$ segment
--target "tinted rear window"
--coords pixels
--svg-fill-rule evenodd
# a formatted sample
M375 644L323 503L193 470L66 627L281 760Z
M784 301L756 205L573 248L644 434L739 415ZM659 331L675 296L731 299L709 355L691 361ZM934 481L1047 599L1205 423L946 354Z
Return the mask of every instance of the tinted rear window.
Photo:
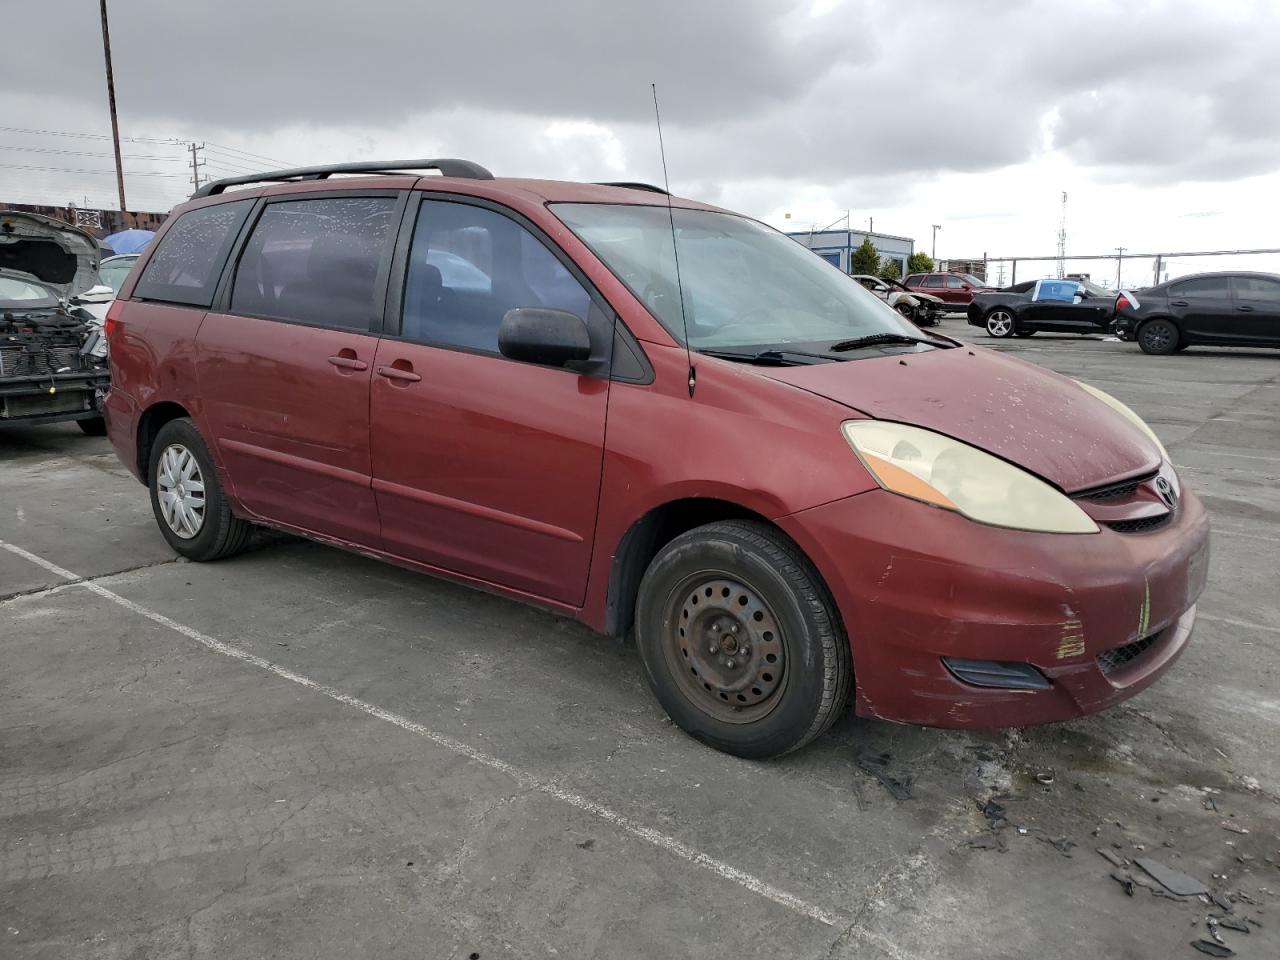
M399 200L395 197L351 197L278 202L267 205L247 242L238 267L231 300L231 312L289 320L341 329L369 330L373 321L381 316L385 297L385 279L380 283L381 270L389 262Z
M1269 279L1257 277L1235 277L1233 281L1236 297L1241 300L1262 301L1274 303L1280 303L1280 282Z
M203 307L210 307L221 271L234 240L254 201L247 199L197 209L184 213L164 235L133 292L135 297Z
M1228 277L1204 277L1175 284L1168 289L1171 295L1181 297L1228 297Z

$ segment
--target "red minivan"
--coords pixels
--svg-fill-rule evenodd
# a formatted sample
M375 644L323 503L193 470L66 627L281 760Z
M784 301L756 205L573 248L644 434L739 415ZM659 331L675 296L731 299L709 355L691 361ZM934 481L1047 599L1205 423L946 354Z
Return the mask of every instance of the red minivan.
M744 757L778 756L819 736L852 699L860 715L942 726L1007 726L1068 719L1112 705L1152 683L1186 646L1207 572L1208 524L1199 499L1182 485L1156 435L1128 408L1100 391L1033 365L920 329L801 246L759 222L645 186L499 179L467 160L433 160L307 168L213 182L175 211L122 288L106 322L113 382L105 404L110 438L123 461L148 487L160 531L181 556L208 561L235 554L260 523L532 602L637 644L650 686L673 720L699 740Z

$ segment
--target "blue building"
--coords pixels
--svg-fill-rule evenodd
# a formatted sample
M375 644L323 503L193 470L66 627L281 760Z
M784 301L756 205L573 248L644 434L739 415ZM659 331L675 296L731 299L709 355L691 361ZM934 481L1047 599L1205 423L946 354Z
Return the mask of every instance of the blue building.
M907 259L914 251L914 239L865 231L839 229L831 230L789 232L789 236L810 249L846 273L850 272L851 254L868 238L879 254L882 267L888 259L898 262L901 277L907 274Z

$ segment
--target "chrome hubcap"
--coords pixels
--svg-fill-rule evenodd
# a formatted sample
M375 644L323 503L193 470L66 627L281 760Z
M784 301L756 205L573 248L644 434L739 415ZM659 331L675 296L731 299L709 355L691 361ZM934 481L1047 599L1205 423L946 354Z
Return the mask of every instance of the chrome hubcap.
M754 589L734 579L703 576L687 581L682 591L673 597L671 631L667 639L667 659L687 697L708 714L725 721L738 723L754 721L772 710L785 677L785 651L778 623L768 606Z
M171 444L162 452L158 465L156 481L157 495L161 513L167 525L178 536L184 539L194 538L203 527L205 512L205 486L197 460L188 448L181 444Z
M1011 315L1003 311L995 311L987 318L987 326L988 332L995 336L1005 336L1012 330L1012 319Z

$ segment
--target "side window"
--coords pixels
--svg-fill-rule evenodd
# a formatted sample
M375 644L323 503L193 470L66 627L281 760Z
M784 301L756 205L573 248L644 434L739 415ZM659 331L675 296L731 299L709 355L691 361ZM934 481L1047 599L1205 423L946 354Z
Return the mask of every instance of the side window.
M1228 277L1203 277L1175 284L1169 289L1170 296L1181 297L1200 297L1225 298L1229 297L1228 284Z
M943 285L943 278L938 275L926 275L918 286L925 288L941 288Z
M948 289L962 289L964 282L961 277L953 275L948 275L946 278L946 285Z
M133 291L135 297L209 308L222 269L239 230L254 203L251 198L201 208L184 213L165 234Z
M417 218L406 274L401 336L422 342L497 354L498 327L508 310L523 307L540 307L567 311L587 320L592 301L586 289L538 239L513 219L478 205L424 199Z
M385 291L377 283L381 267L389 261L396 224L396 197L350 197L276 202L267 205L246 244L237 269L230 307L234 313L296 321L333 328L367 331L383 311Z
M1233 277L1232 282L1236 298L1240 300L1255 302L1261 302L1280 307L1280 282L1260 277Z

